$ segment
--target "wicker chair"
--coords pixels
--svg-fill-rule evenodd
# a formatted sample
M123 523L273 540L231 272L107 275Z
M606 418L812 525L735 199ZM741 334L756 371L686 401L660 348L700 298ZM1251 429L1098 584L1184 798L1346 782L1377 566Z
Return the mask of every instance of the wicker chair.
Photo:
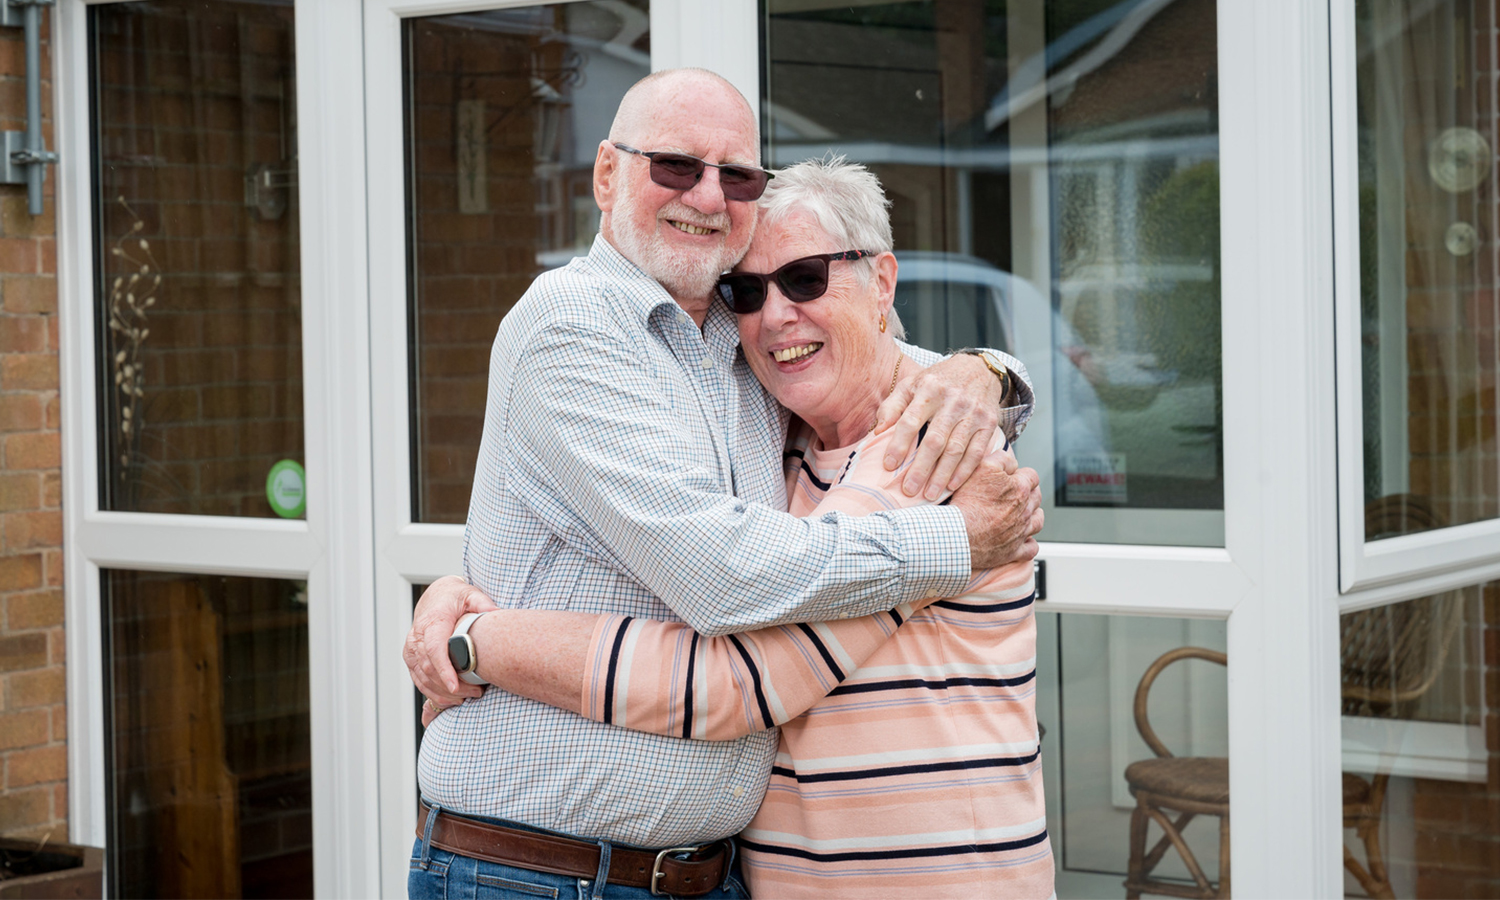
M1196 658L1226 666L1227 660L1225 653L1196 647L1181 647L1165 653L1148 667L1138 686L1133 707L1137 729L1157 758L1133 762L1125 769L1125 778L1137 804L1131 815L1129 871L1125 883L1128 900L1137 900L1143 892L1204 900L1230 897L1229 838L1229 773L1227 757L1174 757L1149 724L1147 701L1152 684L1164 669L1180 660ZM1198 815L1216 815L1220 822L1219 877L1217 885L1209 880L1180 832ZM1170 848L1177 851L1195 882L1193 886L1151 878L1152 872ZM1164 834L1148 853L1145 847L1148 825L1154 820Z
M1133 762L1124 774L1137 803L1131 822L1126 898L1137 899L1142 892L1206 900L1230 897L1229 795L1227 758L1175 758L1150 726L1147 710L1149 690L1164 668L1179 660L1195 658L1226 665L1225 653L1185 646L1167 652L1150 665L1139 683L1133 707L1137 729L1158 758ZM1452 592L1348 614L1341 617L1341 684L1344 715L1408 718L1417 700L1433 687L1462 623L1461 594ZM1342 779L1345 828L1354 828L1365 849L1367 863L1362 865L1346 847L1343 864L1372 898L1394 898L1379 846L1379 829L1389 778L1386 772L1366 778L1346 771ZM1372 502L1366 509L1366 540L1439 528L1443 524L1424 501L1410 495L1391 495ZM1190 821L1203 813L1220 817L1220 868L1218 884L1210 881L1180 834ZM1177 850L1194 880L1193 886L1151 878L1151 873L1170 847ZM1154 820L1165 834L1148 853L1145 847L1148 825Z
M1462 624L1462 595L1457 590L1416 600L1349 613L1341 617L1342 715L1409 719L1418 700L1435 684ZM1365 847L1366 864L1361 864L1345 846L1344 865L1372 898L1394 898L1380 848L1379 827L1390 776L1385 772L1366 777L1347 772L1343 774L1344 828L1353 828ZM1366 506L1365 539L1371 540L1442 527L1443 523L1422 498L1399 493L1380 498Z

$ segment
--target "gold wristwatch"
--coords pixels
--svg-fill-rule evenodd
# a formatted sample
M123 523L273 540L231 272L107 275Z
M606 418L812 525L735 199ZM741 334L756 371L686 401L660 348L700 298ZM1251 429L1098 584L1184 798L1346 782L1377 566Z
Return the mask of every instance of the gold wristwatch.
M1012 377L1010 371L1003 361L993 353L983 348L962 348L953 353L978 356L1000 381L1002 392L1001 406L1005 407L1011 405L1010 401L1013 393Z

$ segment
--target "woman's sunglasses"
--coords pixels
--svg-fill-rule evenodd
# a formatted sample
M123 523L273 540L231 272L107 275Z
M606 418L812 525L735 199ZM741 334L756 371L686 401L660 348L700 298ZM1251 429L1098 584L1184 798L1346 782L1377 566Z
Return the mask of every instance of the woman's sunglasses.
M734 164L714 164L686 154L668 151L643 151L612 141L614 148L624 152L645 157L650 163L649 170L652 181L660 186L679 191L691 190L701 179L707 166L718 168L721 191L727 200L754 201L760 198L772 176L770 172L756 167Z
M808 256L791 261L769 274L735 272L723 275L718 279L717 288L719 295L734 313L743 315L755 313L763 308L769 289L769 284L773 279L784 295L792 302L805 303L825 295L829 282L829 262L843 260L852 261L877 254L863 250L852 250L842 252Z

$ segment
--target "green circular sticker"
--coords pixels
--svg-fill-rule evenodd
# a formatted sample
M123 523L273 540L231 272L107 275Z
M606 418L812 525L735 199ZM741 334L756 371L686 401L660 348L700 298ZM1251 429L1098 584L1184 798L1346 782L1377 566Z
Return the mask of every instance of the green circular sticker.
M274 464L268 474L266 481L266 494L269 504L277 515L286 518L298 518L304 515L306 508L305 479L305 471L302 465L292 459L283 459Z

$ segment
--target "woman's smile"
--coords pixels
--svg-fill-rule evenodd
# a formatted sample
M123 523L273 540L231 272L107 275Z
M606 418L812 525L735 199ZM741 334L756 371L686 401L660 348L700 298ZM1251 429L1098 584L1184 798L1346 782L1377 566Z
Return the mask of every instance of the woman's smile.
M770 354L776 362L785 365L801 362L821 350L823 343L818 341L814 341L786 346L785 348L772 350Z

